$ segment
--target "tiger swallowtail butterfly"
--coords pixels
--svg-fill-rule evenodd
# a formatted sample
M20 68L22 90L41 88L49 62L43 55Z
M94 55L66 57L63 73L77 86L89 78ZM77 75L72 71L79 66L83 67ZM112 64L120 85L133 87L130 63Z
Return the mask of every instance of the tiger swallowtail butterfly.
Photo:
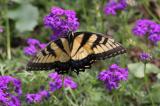
M122 54L126 52L126 49L119 43L109 36L108 36L101 34L94 33L88 32L78 32L72 33L74 32L68 32L65 37L61 37L58 39L54 41L49 42L49 43L44 49L40 51L31 59L27 65L27 69L28 71L35 70L48 70L55 69L55 71L61 74L68 73L69 71L73 71L77 73L77 75L80 71L84 71L86 69L90 68L93 63L97 60L105 59L108 58L113 57L117 55Z

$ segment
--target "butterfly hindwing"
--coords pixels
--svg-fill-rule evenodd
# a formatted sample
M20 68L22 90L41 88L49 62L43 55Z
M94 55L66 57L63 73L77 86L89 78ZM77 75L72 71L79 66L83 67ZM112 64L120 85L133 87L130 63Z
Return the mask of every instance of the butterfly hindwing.
M97 60L104 59L116 56L117 55L122 54L126 52L126 49L124 47L123 48L121 44L117 42L112 38L109 36L108 36L97 34L97 40L94 42L93 43L92 48L94 52L94 54Z
M114 41L111 37L100 34L93 33L87 32L78 32L74 34L74 39L72 49L71 51L72 67L77 70L82 71L86 69L86 68L90 68L91 65L94 61L111 57L115 56L119 54L125 53L126 52L125 48L122 47L119 43Z
M70 53L69 44L67 38L61 38L55 41L51 41L44 49L39 52L38 53L38 54L34 56L30 62L29 62L27 66L27 70L49 70L55 68L61 69L65 69L68 70L69 68Z

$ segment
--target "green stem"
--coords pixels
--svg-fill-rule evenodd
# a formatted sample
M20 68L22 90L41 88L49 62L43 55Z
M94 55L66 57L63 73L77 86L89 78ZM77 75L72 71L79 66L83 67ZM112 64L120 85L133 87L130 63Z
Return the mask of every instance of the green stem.
M89 21L87 15L87 11L85 5L85 0L82 0L83 12L86 19L86 24L87 22L86 27L87 31L88 29L89 23L88 25Z
M101 22L102 26L101 24L102 28L101 30L104 34L105 30L105 24L104 19L105 15L104 17L104 12L103 11L99 12L101 13ZM105 0L102 0L102 4L100 5L104 6L105 2ZM100 7L100 9L101 9L101 8Z
M65 96L66 98L72 106L79 106L73 102L66 94Z
M75 102L75 104L77 104L77 100L73 92L72 93L72 89L69 89L69 93L70 92L72 97Z
M121 106L119 100L118 92L115 92L114 90L114 95L116 103L116 106ZM114 105L113 104L113 106L114 106Z
M64 83L65 77L65 75L63 75L62 78L62 90L63 94L62 92L63 95L62 95L64 99L64 102L66 100L68 102L73 106L78 106L75 104L74 103L67 95L66 96Z
M148 3L146 2L145 1L144 7L148 13L156 22L160 23L159 19L152 13L148 7Z
M150 90L148 84L148 78L146 72L146 63L144 63L144 79L147 91L149 95L149 98L152 104L152 106L155 106L154 103Z
M64 97L65 93L65 89L64 85L65 75L63 75L62 78L62 91L64 93L62 93Z
M39 106L41 105L38 103L34 105Z
M5 12L6 16L5 16L6 30L6 34L7 48L7 57L10 61L11 57L11 44L10 35L10 31L9 20L7 15L8 13L8 9L7 0L6 0L5 5Z

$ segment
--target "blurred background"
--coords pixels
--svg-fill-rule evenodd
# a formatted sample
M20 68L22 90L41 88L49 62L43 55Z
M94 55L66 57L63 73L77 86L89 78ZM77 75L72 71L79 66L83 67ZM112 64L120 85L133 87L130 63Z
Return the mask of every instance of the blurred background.
M139 37L135 36L132 30L133 30L137 20L142 19L146 19L150 20L160 25L160 0L126 0L127 5L125 9L117 11L116 15L108 15L104 12L104 8L108 2L113 0L0 0L0 76L8 75L13 76L21 80L22 84L22 89L23 93L20 99L22 106L69 106L111 106L109 105L118 106L156 106L160 105L160 43L155 44L148 40L147 36ZM41 86L45 86L45 89L48 89L48 81L49 83L48 74L55 70L42 72L27 72L25 69L27 63L32 57L24 54L24 49L27 45L28 47L27 40L29 38L39 39L38 40L43 43L48 43L50 40L50 36L54 34L50 29L45 27L43 22L43 18L50 13L50 9L55 6L65 9L75 10L80 26L77 31L85 31L101 33L110 35L124 46L127 50L127 54L126 54L102 61L97 62L92 68L78 75L74 74L72 77L74 81L79 85L75 90L66 89L66 96L63 96L63 91L57 91L52 93L50 98L42 102L38 103L27 104L24 96L28 93L35 93L39 90ZM128 81L122 82L118 89L114 90L111 92L105 88L102 82L97 79L97 76L100 71L105 70L113 63L119 64L122 68L128 67L129 71ZM146 52L150 54L152 58L150 60L145 62L140 59L140 55L142 52ZM147 79L147 83L143 82L146 77ZM147 69L144 71L145 67Z

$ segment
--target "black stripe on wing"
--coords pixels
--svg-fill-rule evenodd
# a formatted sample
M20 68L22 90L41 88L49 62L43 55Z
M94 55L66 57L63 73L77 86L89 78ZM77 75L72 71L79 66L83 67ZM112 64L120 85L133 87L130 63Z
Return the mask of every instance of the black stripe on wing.
M51 47L54 42L54 45L58 46L56 47L55 48L59 47L57 48L60 49L67 54L67 53L64 48L62 43L63 43L61 39L58 39L58 40L50 42L44 49L37 53L37 55L32 58L28 63L26 69L28 71L35 71L46 70L57 69L54 71L58 71L56 72L63 74L61 73L66 73L67 69L68 71L70 67L70 61L63 62L63 63L59 61L55 61L55 58L60 54L56 54L56 50L52 49L55 47ZM51 61L48 61L49 60Z
M101 36L97 36L97 38L95 42L93 44L91 48L93 49L102 39L102 37Z
M85 58L81 60L74 61L74 60L71 61L72 65L72 70L74 70L75 69L78 74L80 70L81 71L85 71L85 69L90 69L92 64L97 60L107 59L108 58L117 56L117 55L126 53L126 49L122 47L117 47L116 49L110 50L106 52L99 54L95 54L97 55L93 54L89 55Z
M87 69L91 67L91 63L92 64L97 60L105 59L108 58L113 57L120 54L126 53L126 49L125 48L121 46L122 45L118 43L113 41L114 42L110 42L114 39L111 40L111 38L106 36L106 37L99 34L95 34L97 35L97 39L93 42L93 44L91 48L93 49L94 48L98 45L99 46L100 44L107 45L105 44L109 45L111 45L109 46L113 48L111 49L112 48L105 50L102 52L95 54L91 54L84 58L85 59L73 60L71 61L72 67L71 65L73 71L74 69L75 71L75 72L79 73L79 71L85 71L83 70ZM76 37L81 34L85 34L83 35L88 37L86 37L88 39L84 40L86 41L86 43L90 41L88 41L90 37L94 34L96 33L84 32L79 33L81 32L75 34ZM103 36L103 40L102 42L102 38ZM86 38L84 37L82 37L84 38ZM81 47L83 47L82 45ZM107 46L106 47L107 49Z
M67 50L66 52L62 43L62 40L60 39L58 40L57 40L54 42L61 50L67 54Z
M27 66L26 70L29 71L41 71L39 70L43 71L45 70L48 71L46 70L57 69L54 71L56 71L60 74L68 73L68 71L70 68L70 62L67 62L63 64L62 63L57 61L58 62L50 63L44 63L46 64L42 63L37 63L39 64L31 63L29 62L27 65Z

